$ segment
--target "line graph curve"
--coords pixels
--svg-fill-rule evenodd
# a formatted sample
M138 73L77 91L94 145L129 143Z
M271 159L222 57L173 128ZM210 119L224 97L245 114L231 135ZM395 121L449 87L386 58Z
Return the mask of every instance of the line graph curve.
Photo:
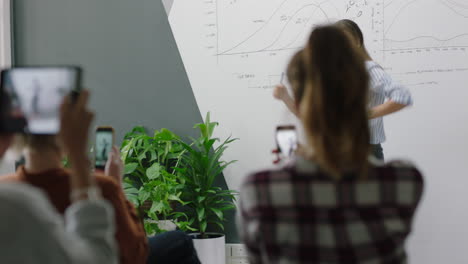
M310 3L310 1L298 0L281 1L281 3L268 18L263 25L250 34L241 41L228 48L221 48L222 51L216 55L220 56L235 55L245 53L253 53L284 50L288 50L294 47L298 47L302 46L309 32L306 28L311 28L315 24L330 22L334 19L338 19L340 10L333 2L338 2L343 3L343 0L330 0L314 3ZM222 31L218 33L222 36Z
M460 34L449 38L443 39L433 36L427 35L429 36L419 36L408 39L403 40L387 39L385 40L389 41L394 42L399 42L403 43L405 42L409 42L420 39L430 39L441 42L445 42L453 40L460 38L467 37L468 39L468 33L463 33L465 34Z
M468 6L454 0L394 0L385 5L384 18L388 26L384 28L383 51L407 50L412 49L427 49L427 47L439 48L450 47L468 47ZM465 11L467 15L463 15Z
M328 22L330 21L329 17L321 7L320 5L311 4L309 5L303 6L303 7L296 11L293 15L284 26L283 28L274 42L270 45L265 48L265 50L270 48L272 47L280 41L281 37L285 31L288 26L290 25L293 20L298 14L300 12L310 7L315 7L315 8L312 14L308 17L309 19L319 10L320 10L322 14L323 14L327 21ZM308 21L307 21L303 24L307 25L308 23ZM302 26L305 27L304 25Z
M279 6L273 13L269 18L264 25L263 25L258 29L246 38L239 43L233 47L229 49L219 53L220 54L225 54L235 49L241 45L248 41L264 28L265 28L266 25L268 25L275 15L280 11L282 6L289 0L284 0Z
M397 20L402 14L405 9L406 9L413 4L419 1L420 0L413 0L407 3L402 7L400 9L397 13L397 15L393 17L392 21L389 26L385 29L385 34L386 34L390 31ZM386 8L388 8L387 6Z
M457 15L461 16L465 18L468 18L468 4L464 4L457 1L451 0L440 0L441 4L442 3L451 10Z

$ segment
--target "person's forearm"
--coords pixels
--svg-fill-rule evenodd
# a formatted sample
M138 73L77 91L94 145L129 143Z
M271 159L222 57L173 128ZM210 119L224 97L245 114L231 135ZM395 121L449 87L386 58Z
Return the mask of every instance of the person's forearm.
M399 111L406 107L408 105L405 105L393 102L394 101L389 100L383 104L375 107L371 109L369 118L372 119L382 117Z
M92 181L90 167L90 162L88 158L84 155L78 156L70 156L71 171L72 175L71 180L71 190L77 190L84 189L90 187L94 182Z

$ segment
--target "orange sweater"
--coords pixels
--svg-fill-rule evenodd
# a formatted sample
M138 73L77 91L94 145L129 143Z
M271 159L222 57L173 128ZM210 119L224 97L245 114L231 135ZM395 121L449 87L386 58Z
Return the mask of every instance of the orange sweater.
M100 174L96 174L96 183L100 186L103 197L109 201L114 206L116 221L116 238L119 247L120 259L120 264L135 264L146 263L148 252L148 244L145 232L143 227L132 204L127 200L120 186L111 177ZM16 174L0 177L0 182L26 182L44 191L52 203L62 215L70 204L70 171L60 168L51 170L36 174L27 173L24 167L20 167Z

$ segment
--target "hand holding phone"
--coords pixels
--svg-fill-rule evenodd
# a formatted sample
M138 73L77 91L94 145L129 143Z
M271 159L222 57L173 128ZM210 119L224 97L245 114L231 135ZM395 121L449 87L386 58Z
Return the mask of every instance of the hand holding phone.
M109 176L115 179L118 184L121 185L124 174L124 165L122 159L121 160L120 150L117 146L113 146L111 152L109 153L107 162L105 166L105 175Z
M298 142L296 130L295 126L291 125L286 125L288 126L278 126L276 130L276 139L277 147L280 153L285 156L287 157L291 157L294 153L297 148L298 144Z
M115 143L115 133L113 128L108 126L100 126L96 128L96 137L94 149L95 159L95 168L103 170L104 169L110 153Z

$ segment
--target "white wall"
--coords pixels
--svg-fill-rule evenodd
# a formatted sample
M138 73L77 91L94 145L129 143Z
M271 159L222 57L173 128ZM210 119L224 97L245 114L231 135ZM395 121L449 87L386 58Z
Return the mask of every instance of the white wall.
M421 88L412 90L416 103L412 109L386 119L386 128L389 140L384 146L385 152L390 159L394 157L406 157L415 162L423 172L425 179L425 191L423 200L418 212L409 246L410 259L412 263L423 263L436 264L440 263L463 264L468 263L468 229L466 225L468 221L468 194L466 190L468 186L468 156L466 152L468 148L468 106L466 101L468 97L467 81L458 84L455 79L442 86Z

